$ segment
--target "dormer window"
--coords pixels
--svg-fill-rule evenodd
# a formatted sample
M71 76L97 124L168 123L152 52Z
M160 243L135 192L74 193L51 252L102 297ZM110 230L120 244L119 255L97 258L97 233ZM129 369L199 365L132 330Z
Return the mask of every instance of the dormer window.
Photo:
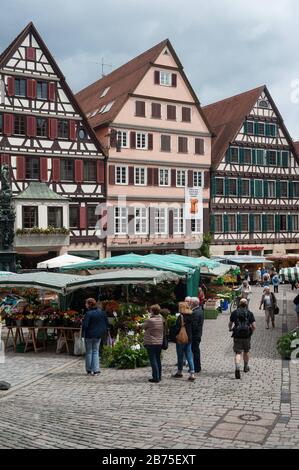
M176 87L177 85L177 75L176 73L172 73L168 71L161 71L155 70L154 73L154 83L158 85L172 87Z
M99 111L100 115L101 114L108 112L112 107L114 103L114 101L113 101L111 102L110 102L103 106L102 107Z
M265 100L260 100L258 106L261 108L269 108L269 103Z
M108 92L110 89L110 87L108 87L104 89L100 96L100 98L104 97Z

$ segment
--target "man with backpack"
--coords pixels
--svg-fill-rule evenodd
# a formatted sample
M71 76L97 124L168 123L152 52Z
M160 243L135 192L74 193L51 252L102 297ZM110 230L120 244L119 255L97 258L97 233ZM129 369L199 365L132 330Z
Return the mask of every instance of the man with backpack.
M237 380L241 378L240 370L241 356L243 351L244 369L245 373L249 372L249 352L251 348L251 337L256 328L255 318L252 312L248 310L248 305L246 299L241 299L238 308L231 315L229 325L229 331L233 333L232 336L234 340L234 344L233 349L235 353L235 376Z

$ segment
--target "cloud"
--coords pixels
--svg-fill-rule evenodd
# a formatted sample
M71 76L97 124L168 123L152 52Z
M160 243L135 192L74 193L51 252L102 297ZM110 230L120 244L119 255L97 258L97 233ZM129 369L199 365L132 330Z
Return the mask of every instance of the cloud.
M101 60L115 68L164 39L169 37L202 104L206 104L267 83L293 137L299 139L299 104L291 102L292 89L291 82L299 78L299 66L297 58L299 35L297 25L299 2L295 0L253 0L246 2L239 0L117 0L63 0L53 0L49 2L37 0L1 0L1 12L0 49L4 48L29 21L33 20L66 77L72 89L76 92L101 76ZM111 68L105 67L104 71L108 73Z

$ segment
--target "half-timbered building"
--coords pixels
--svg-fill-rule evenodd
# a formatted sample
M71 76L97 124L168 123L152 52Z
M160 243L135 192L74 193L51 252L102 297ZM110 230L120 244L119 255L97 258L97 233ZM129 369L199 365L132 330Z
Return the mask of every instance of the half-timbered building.
M52 254L61 254L65 252L73 252L81 255L98 257L102 249L102 244L97 236L97 224L96 206L105 199L105 158L101 147L71 91L63 75L54 59L35 27L31 22L0 56L0 146L1 164L8 164L11 169L11 181L16 207L16 227L15 248L21 257L22 265L35 267L36 262Z
M212 144L211 227L213 234L212 251L214 255L233 254L282 254L299 252L299 167L295 147L282 118L266 86L255 89L210 105L203 108L209 122L215 134Z
M98 138L103 144L108 154L107 179L108 224L107 253L112 255L130 251L155 252L164 253L168 251L184 252L200 246L201 235L208 225L209 217L209 189L211 156L211 132L197 97L169 40L165 40L81 91L76 96ZM203 189L203 219L187 219L184 212L185 192L186 187ZM126 204L121 200L121 196L126 196Z

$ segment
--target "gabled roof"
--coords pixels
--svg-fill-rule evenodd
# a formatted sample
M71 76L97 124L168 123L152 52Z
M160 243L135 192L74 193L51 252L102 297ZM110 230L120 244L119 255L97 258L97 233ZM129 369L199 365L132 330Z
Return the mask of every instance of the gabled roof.
M45 53L54 71L59 78L66 94L68 98L74 107L77 113L81 115L84 124L93 142L96 146L99 152L105 156L103 149L87 120L74 95L68 85L62 72L54 58L36 28L31 21L0 55L0 68L3 68L15 52L25 39L29 33L32 33L38 43Z
M177 66L194 100L203 119L209 130L209 125L202 111L197 97L188 79L183 70L183 67L169 40L170 39L166 39L115 70L77 93L76 97L85 113L88 115L100 110L106 104L113 103L111 109L105 113L96 113L93 117L89 116L89 121L93 128L99 127L100 125L112 122L120 111L130 95L136 88L152 65L157 59L166 46L168 48L177 64ZM100 98L102 93L109 88L104 97Z
M229 145L234 141L246 118L250 114L252 109L263 92L267 95L272 107L280 121L280 125L284 132L294 153L296 153L292 140L287 129L284 124L283 119L272 98L266 86L264 85L242 93L203 107L202 109L213 131L216 136L212 140L212 165L214 168L219 165Z
M296 153L299 159L299 141L295 141L297 142L294 142L294 147L296 151Z
M46 183L36 182L31 182L27 188L21 193L14 197L14 199L31 200L37 200L41 201L58 200L66 202L68 201L68 199L56 193L49 188Z

